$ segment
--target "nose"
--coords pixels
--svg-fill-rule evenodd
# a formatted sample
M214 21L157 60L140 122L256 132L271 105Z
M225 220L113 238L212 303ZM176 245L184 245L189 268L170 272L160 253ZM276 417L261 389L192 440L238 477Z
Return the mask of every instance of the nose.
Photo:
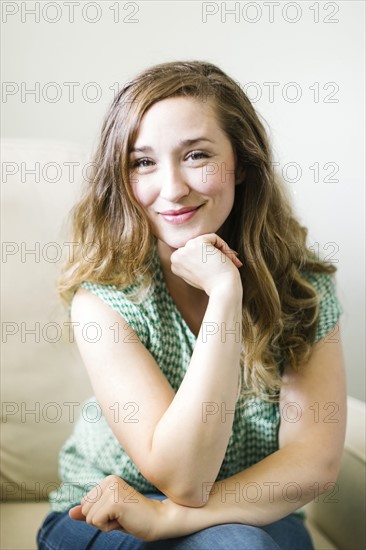
M164 171L162 175L160 194L161 198L171 202L177 202L181 198L188 195L191 190L182 170L178 167L173 165L169 165Z

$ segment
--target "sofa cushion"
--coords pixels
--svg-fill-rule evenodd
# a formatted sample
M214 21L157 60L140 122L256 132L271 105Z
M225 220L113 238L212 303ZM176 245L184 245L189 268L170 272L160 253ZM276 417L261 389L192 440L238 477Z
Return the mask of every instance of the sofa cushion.
M337 547L329 539L319 528L316 523L307 518L305 524L309 531L312 539L315 550L337 550Z
M1 515L1 519L0 548L4 550L37 550L36 536L39 529L49 511L49 506L47 502L34 503L10 502L12 503L0 503Z
M2 143L2 276L1 280L2 302L1 306L3 346L1 380L2 419L1 448L1 500L22 499L38 500L44 498L58 480L57 471L59 449L73 427L73 416L77 419L82 401L93 393L68 325L67 311L59 299L54 286L61 266L61 253L64 257L70 249L70 239L67 233L66 216L79 193L82 169L87 157L80 147L68 144L12 140Z

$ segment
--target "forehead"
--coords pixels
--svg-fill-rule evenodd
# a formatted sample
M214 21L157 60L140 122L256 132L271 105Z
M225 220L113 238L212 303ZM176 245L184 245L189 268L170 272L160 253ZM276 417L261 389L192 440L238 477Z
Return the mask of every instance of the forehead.
M218 133L222 132L219 123L214 103L212 101L204 101L191 97L179 97L167 98L157 102L150 107L143 115L137 134L135 145L140 144L140 141L155 138L159 135L172 135L177 132L187 134L181 137L189 138L191 134L197 134L197 131L209 133Z

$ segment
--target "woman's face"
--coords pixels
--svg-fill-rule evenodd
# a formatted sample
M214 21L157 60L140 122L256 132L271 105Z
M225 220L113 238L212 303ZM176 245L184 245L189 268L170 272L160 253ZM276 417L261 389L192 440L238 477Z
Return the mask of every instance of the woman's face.
M160 101L150 107L142 118L137 137L130 156L130 176L133 193L139 203L144 209L152 225L154 235L163 243L174 249L184 246L188 240L206 233L216 233L227 218L233 206L235 181L235 161L233 149L229 139L220 127L212 104L187 97L172 97Z

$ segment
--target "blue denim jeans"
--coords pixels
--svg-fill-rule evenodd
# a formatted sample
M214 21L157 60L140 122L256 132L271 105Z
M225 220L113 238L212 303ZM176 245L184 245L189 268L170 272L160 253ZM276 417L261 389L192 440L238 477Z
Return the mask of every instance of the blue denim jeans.
M260 527L238 524L224 524L204 529L188 536L151 542L145 542L131 535L118 531L104 532L86 523L71 519L66 512L59 513L51 512L45 519L37 535L38 550L183 550L314 550L310 536L303 522L302 518L295 514L291 514L284 518L271 524ZM147 494L146 497L160 499L165 499L163 495Z

